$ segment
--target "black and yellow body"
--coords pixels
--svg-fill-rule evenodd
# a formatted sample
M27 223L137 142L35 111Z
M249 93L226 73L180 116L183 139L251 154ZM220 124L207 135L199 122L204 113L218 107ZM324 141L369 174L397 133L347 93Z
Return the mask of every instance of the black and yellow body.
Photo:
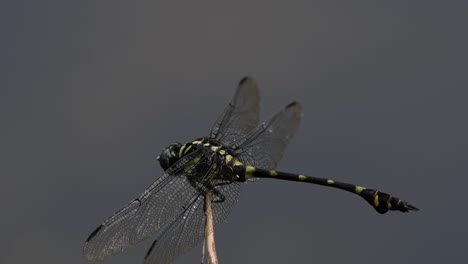
M164 173L128 204L108 218L89 235L84 247L84 256L90 260L101 260L119 253L153 235L158 235L144 258L144 264L167 264L172 262L177 256L186 252L202 241L206 236L205 228L206 218L206 197L211 197L211 206L214 226L224 221L230 213L238 200L241 183L253 178L267 178L310 183L343 190L358 195L368 202L378 212L383 214L389 211L398 211L402 212L417 211L416 207L392 195L372 189L333 180L283 172L274 170L281 159L286 148L297 131L303 114L302 107L298 102L291 102L269 118L264 123L259 123L259 91L256 83L251 77L244 77L240 82L232 99L214 123L208 136L184 144L178 143L172 144L163 149L158 159Z
M329 179L277 171L275 170L266 170L246 165L236 157L235 150L220 145L208 138L202 138L186 144L174 144L168 147L162 152L164 156L157 157L162 167L167 168L179 159L197 149L201 148L212 154L207 156L214 160L216 156L218 161L213 163L220 163L216 166L212 167L212 172L206 180L208 182L216 180L216 177L223 177L224 184L229 184L229 182L244 182L252 178L266 178L302 182L325 186L343 190L358 195L368 202L378 213L384 214L390 210L403 212L414 211L418 211L418 208L404 201L399 198L377 190ZM193 170L195 163L199 161L195 158L193 162L188 164L186 170ZM215 173L218 168L226 170L223 173ZM208 188L215 190L216 184L211 184Z
M268 178L310 183L344 190L358 195L368 202L377 212L383 214L390 210L395 211L407 212L411 210L417 211L418 209L410 204L400 199L389 194L372 189L328 179L309 176L276 171L277 170L269 170L271 171L256 168L251 166L242 166L234 166L234 172L239 175L244 175L245 179L254 178Z

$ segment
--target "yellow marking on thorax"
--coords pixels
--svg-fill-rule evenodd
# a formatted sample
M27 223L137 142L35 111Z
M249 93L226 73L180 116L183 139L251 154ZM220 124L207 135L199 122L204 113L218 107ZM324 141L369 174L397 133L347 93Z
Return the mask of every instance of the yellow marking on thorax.
M221 147L217 146L211 146L210 150L211 149L212 151L216 151Z
M185 172L191 173L191 172L199 162L201 158L200 157L196 157L185 166L184 169Z
M278 172L274 170L271 170L270 173L271 176L277 176L278 174Z
M225 155L226 153L226 151L222 149L220 151L219 149L219 153L222 155Z
M180 148L179 153L179 158L181 158L183 154L183 152L187 145L185 144Z
M235 159L234 162L234 166L241 166L244 164L241 162L237 159Z
M356 186L355 189L355 193L360 194L361 194L362 191L366 189L366 188L360 186Z
M333 180L327 180L327 184L331 185L335 183Z
M191 149L193 145L190 145L185 149L184 154L185 154Z
M245 174L246 178L253 177L253 173L255 172L255 167L250 166L246 166L245 169Z
M373 202L376 208L377 207L379 206L379 199L378 195L375 195L374 197L374 201Z
M206 147L210 146L210 143L206 143L204 144L202 145Z
M210 168L208 175L209 178L213 177L215 175L217 167L216 165L212 165L214 166Z
M302 175L298 175L298 179L301 180L305 180L306 178L306 176Z
M202 140L195 140L197 141L193 141L192 144L197 145L202 143Z
M225 160L226 158L226 163L230 163L233 158L233 156L231 155L226 155Z

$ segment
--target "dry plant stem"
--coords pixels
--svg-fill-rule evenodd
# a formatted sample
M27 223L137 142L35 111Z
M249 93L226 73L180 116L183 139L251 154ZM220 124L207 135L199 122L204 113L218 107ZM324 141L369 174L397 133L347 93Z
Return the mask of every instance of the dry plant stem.
M214 236L214 232L213 215L211 203L212 199L212 194L209 190L205 196L205 207L206 221L205 234L206 246L208 254L208 264L218 264L218 259L216 253L215 243Z
M201 264L203 264L205 259L205 255L206 241L206 234L205 237L203 241L202 249Z

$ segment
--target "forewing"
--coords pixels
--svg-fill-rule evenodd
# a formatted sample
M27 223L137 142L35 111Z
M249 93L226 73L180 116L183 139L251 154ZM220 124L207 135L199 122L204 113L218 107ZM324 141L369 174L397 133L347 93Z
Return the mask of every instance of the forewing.
M144 239L169 223L184 211L184 205L189 204L193 198L189 196L194 188L187 182L184 170L187 164L197 156L203 155L201 151L195 151L192 153L182 158L172 166L157 180L138 197L132 201L125 207L107 219L90 235L85 244L84 249L84 256L90 260L102 260L108 256L117 254L130 246Z
M268 170L274 169L281 158L286 147L294 135L300 123L302 115L302 108L300 104L296 102L293 102L288 105L261 125L254 131L248 135L247 140L240 145L238 151L240 160L246 164Z
M245 136L257 126L259 114L259 91L256 82L250 77L244 77L239 83L238 87L231 101L224 111L218 118L212 128L210 133L210 137L223 144L228 145L235 145L237 142L245 140Z
M203 194L198 194L184 211L180 213L179 217L175 218L171 224L161 232L150 248L145 258L144 264L160 264L171 263L177 256L187 252L201 242L205 236L205 226L206 218L204 210L204 200L205 198ZM220 192L226 199L222 202L212 202L213 220L215 226L224 221L231 211L237 201L239 193L239 185L236 181L229 184L216 187L216 190Z

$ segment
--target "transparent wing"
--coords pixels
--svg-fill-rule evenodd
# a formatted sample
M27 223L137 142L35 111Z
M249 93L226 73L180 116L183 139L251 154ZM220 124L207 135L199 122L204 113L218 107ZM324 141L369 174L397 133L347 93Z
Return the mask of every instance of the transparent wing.
M138 197L132 201L125 207L107 219L90 235L85 244L84 249L84 256L90 260L103 260L106 256L114 255L124 250L130 246L144 239L170 222L184 211L184 206L190 203L194 195L193 187L187 182L184 170L186 164L192 160L197 156L204 155L199 151L194 151L193 153L182 158L172 166L157 180Z
M235 145L237 142L245 140L245 136L257 126L259 113L259 93L256 81L249 77L244 77L240 82L234 96L224 111L218 118L212 128L210 133L210 137L225 145Z
M286 147L294 135L300 123L302 115L302 108L300 104L296 102L293 102L288 105L261 125L247 136L247 140L239 146L239 159L246 164L268 170L274 169L281 158Z
M204 194L194 190L192 194L193 199L188 207L175 218L170 225L161 232L150 248L145 258L144 264L160 264L171 263L177 256L187 252L198 244L204 239L205 233L205 225L206 219L204 209ZM213 220L215 226L224 221L232 210L238 199L239 193L239 185L236 181L231 183L223 185L219 185L214 189L223 196L224 201L212 202Z

